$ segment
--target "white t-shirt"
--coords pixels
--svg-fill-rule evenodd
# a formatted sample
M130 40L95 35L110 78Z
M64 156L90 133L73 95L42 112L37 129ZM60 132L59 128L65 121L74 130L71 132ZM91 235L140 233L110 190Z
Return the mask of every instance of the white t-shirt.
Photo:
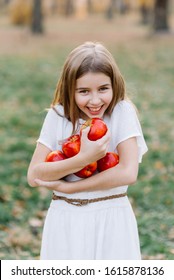
M117 152L117 148L118 144L132 137L136 137L137 141L139 162L143 161L142 160L142 156L148 151L143 135L140 123L138 119L137 114L134 107L130 102L124 100L117 103L110 117L109 115L104 115L104 120L110 130L111 134L111 138L110 142L109 151ZM56 109L62 116L60 116L52 109L49 110L44 121L39 138L38 138L37 142L41 143L48 147L51 150L61 150L61 146L58 142L63 139L67 138L71 135L72 131L72 124L69 120L64 117L64 110L62 105L57 105ZM127 186L120 186L122 187L113 188L109 190L103 191L92 192L92 197L97 197L102 196L111 195L125 191L127 188ZM72 174L66 177L67 181L75 181L81 179L76 176ZM84 198L91 197L91 193L84 193L79 193L78 198ZM77 197L77 194L72 194L70 195L65 195L68 197ZM79 122L82 123L85 121L80 118ZM62 195L62 193L54 192L59 195Z

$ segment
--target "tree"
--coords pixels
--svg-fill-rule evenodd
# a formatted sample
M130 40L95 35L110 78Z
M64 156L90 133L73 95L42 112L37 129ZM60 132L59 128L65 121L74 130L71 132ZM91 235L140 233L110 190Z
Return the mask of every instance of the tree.
M114 16L116 4L116 0L110 0L109 5L106 12L106 16L110 21Z
M87 0L87 9L89 14L90 14L94 11L93 10L92 0Z
M43 22L42 5L42 0L33 0L33 4L32 17L31 29L33 33L43 33Z
M155 0L154 9L154 21L153 26L155 31L167 31L169 30L168 19L168 8L169 0Z
M65 15L67 16L71 16L74 12L74 8L73 1L71 0L66 0L65 3Z
M151 17L154 4L154 0L139 0L139 4L142 21L142 24L149 24L151 21Z

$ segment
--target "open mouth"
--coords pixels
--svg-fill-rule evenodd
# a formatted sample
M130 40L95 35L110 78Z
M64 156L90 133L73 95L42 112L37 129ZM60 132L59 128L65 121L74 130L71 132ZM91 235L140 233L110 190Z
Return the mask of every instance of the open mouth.
M96 114L100 113L101 109L102 109L103 105L99 107L87 107L91 114Z

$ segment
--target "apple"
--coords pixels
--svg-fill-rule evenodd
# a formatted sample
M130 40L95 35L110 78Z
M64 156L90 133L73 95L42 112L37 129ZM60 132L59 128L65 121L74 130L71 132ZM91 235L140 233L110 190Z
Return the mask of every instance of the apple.
M94 162L90 163L90 164L86 166L82 169L79 171L75 173L74 174L79 177L81 178L85 178L89 177L93 175L97 168L97 162Z
M66 157L64 153L63 154L60 150L57 150L50 152L47 156L45 160L47 162L53 162L62 160L66 159Z
M68 138L63 142L62 146L62 150L65 155L69 158L75 156L80 150L80 136L78 134L74 134L76 135L73 135Z
M97 161L97 168L99 172L101 172L115 166L119 163L119 158L118 154L117 154L113 152L107 152L105 156Z
M105 123L102 119L98 118L94 118L87 120L82 126L81 130L89 126L90 126L90 130L88 134L88 139L92 141L95 141L103 137L106 133L108 128L107 127Z

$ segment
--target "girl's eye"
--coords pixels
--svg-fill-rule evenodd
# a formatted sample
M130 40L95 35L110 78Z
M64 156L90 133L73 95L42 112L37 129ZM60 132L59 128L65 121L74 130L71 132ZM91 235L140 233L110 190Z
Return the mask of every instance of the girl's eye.
M99 89L100 92L104 92L108 90L108 87L103 87Z
M83 95L87 95L89 92L89 90L85 89L81 90L79 90L79 93Z

